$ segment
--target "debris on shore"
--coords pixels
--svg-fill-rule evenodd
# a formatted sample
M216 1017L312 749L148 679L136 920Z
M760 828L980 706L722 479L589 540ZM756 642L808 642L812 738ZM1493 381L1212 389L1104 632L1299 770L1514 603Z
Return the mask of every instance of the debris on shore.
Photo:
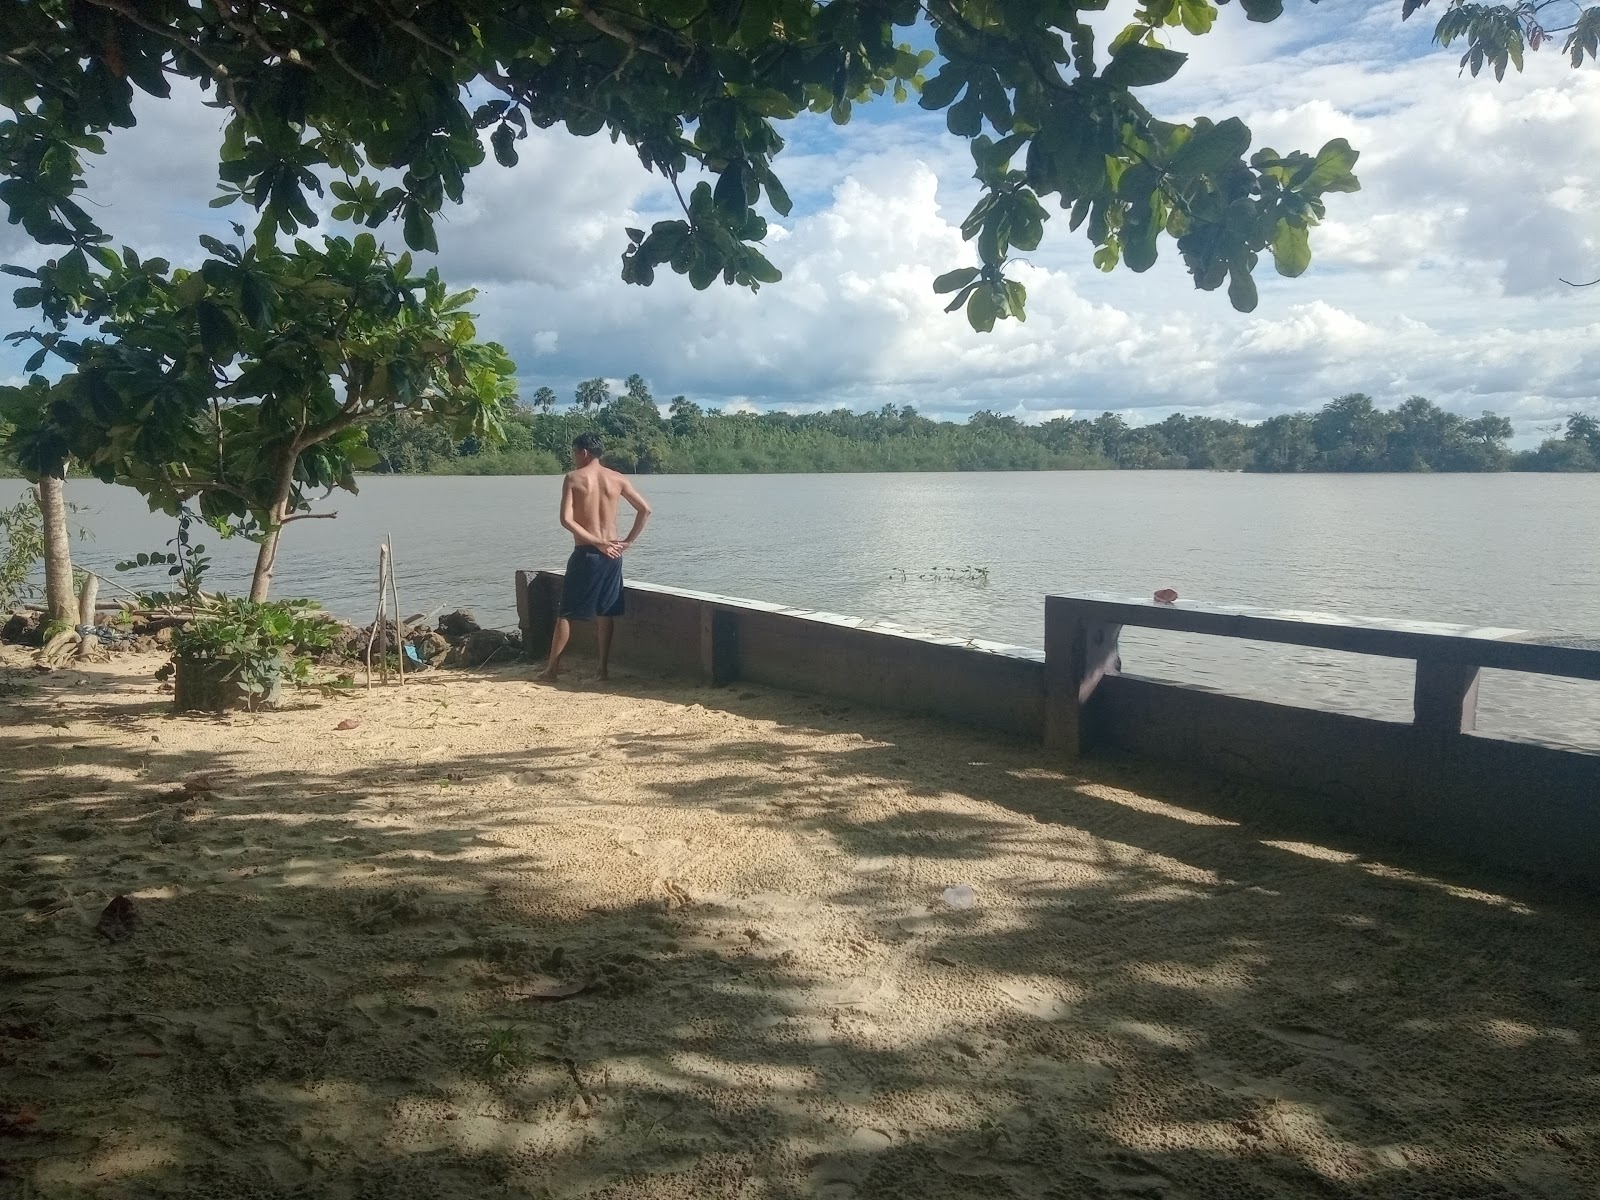
M494 663L505 664L521 656L521 632L482 628L470 610L460 609L443 614L430 628L423 613L405 620L405 641L408 670L438 667L481 667ZM193 614L175 610L141 610L119 605L99 608L93 631L102 654L163 652L171 645L174 630L194 620ZM329 617L340 629L327 648L318 654L318 663L330 666L363 661L374 623L363 626ZM44 646L45 613L36 605L12 611L0 624L0 642L35 649ZM393 620L385 621L386 644L392 647L402 644Z

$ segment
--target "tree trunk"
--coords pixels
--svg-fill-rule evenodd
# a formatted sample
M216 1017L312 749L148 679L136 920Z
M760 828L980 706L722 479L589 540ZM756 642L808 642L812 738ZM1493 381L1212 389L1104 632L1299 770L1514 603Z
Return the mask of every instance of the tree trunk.
M73 575L63 478L45 475L41 477L36 490L42 517L45 552L46 603L49 621L77 625L77 599L73 586Z
M281 524L271 529L260 545L250 588L249 599L253 602L262 602L268 598L274 568L276 549L281 533Z
M284 454L278 464L279 476L275 489L273 505L270 510L268 527L260 547L252 579L249 600L259 604L268 598L283 521L288 515L289 498L292 491L294 474L300 448L292 445Z

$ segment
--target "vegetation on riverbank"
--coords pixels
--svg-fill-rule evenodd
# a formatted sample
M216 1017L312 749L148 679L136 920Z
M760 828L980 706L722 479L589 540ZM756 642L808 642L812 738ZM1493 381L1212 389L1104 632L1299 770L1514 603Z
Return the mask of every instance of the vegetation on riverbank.
M508 413L503 445L491 448L473 439L453 442L447 431L401 414L372 425L368 438L382 472L402 474L545 474L561 472L566 451L576 433L595 428L608 438L608 461L620 469L645 473L710 473L1111 469L1204 469L1272 472L1589 471L1600 469L1600 420L1578 413L1537 450L1511 451L1511 422L1490 412L1470 421L1416 396L1387 411L1361 393L1339 397L1317 412L1282 415L1257 424L1179 413L1153 425L1132 426L1113 412L1091 419L1059 418L1033 425L983 410L963 423L930 420L909 406L859 414L842 409L812 414L726 412L703 408L682 395L672 399L663 418L645 381L635 374L617 397L598 379L580 384L572 406L558 411L556 394L546 387Z

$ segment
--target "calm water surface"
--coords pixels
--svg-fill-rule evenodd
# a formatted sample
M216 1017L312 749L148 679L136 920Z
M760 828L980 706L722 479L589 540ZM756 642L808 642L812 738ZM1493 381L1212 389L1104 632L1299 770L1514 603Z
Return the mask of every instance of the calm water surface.
M640 480L657 513L626 567L634 579L895 620L935 631L1042 646L1044 594L1091 590L1142 596L1170 585L1186 599L1600 634L1600 476L1265 476L1176 472L1072 473L647 477ZM296 523L284 536L275 594L316 596L339 614L364 619L375 605L376 546L386 532L394 534L402 605L409 611L471 606L485 624L515 624L512 573L519 567L560 566L570 546L555 519L558 478L364 479L361 494L332 500L338 520ZM1260 696L1385 717L1409 718L1410 665L1361 656L1131 632L1124 640L1125 669ZM1480 697L1480 729L1600 746L1600 685L1487 672ZM83 563L108 573L115 560L160 545L175 529L131 491L75 480L68 489L93 537L77 551ZM243 591L255 547L207 536L215 587ZM987 586L918 579L933 567L987 568ZM21 485L0 483L6 501Z

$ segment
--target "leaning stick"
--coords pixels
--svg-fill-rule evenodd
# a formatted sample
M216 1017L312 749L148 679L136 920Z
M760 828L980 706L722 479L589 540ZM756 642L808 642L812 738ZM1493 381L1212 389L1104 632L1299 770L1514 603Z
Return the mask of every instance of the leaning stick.
M394 556L392 548L392 534L386 534L385 545L387 552L388 571L387 578L390 598L393 603L396 627L398 659L398 683L403 687L405 682L406 658L406 645L405 628L401 613L394 576Z
M375 639L379 638L385 618L384 607L384 585L387 562L387 550L385 546L380 546L378 580L379 584L377 617L368 634L365 659L366 675L366 687L370 692L372 685L372 662ZM379 644L380 664L383 651L383 644L380 640Z
M386 685L389 681L389 674L387 662L387 617L386 592L388 569L388 545L383 543L380 547L379 562L377 623L375 631L376 651L380 667L380 681Z

